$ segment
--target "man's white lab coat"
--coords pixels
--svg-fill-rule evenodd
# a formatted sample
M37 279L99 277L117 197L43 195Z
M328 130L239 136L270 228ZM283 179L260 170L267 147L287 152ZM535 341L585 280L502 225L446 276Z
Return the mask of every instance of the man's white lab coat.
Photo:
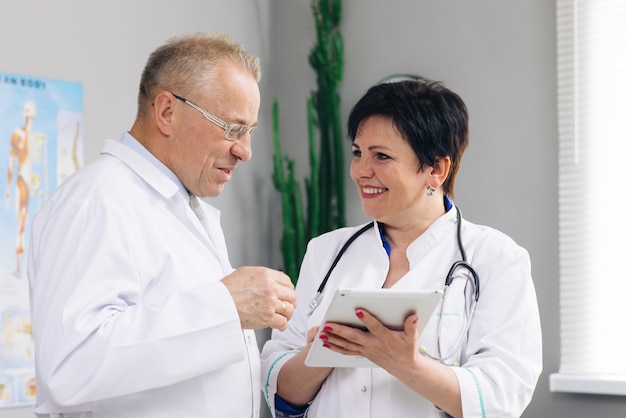
M34 219L29 264L30 302L36 354L37 398L34 410L38 416L111 418L130 417L228 417L239 418L258 416L260 403L258 348L253 330L242 331L237 311L230 294L220 280L232 271L216 209L204 203L210 230L208 235L188 205L188 197L175 182L128 146L115 141L107 141L100 157L67 180L53 195Z

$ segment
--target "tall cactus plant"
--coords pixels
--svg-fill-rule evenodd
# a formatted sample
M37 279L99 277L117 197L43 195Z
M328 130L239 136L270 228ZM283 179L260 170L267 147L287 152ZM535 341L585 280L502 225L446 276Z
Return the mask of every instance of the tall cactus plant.
M314 16L316 28L316 42L309 55L309 63L316 73L317 88L307 100L308 139L310 174L310 178L305 179L306 209L305 213L301 186L294 176L294 160L282 154L280 146L279 129L279 106L275 99L273 106L274 155L273 180L275 188L280 192L283 215L283 235L281 241L281 252L283 256L284 269L295 285L307 243L310 239L320 234L345 225L345 197L343 140L340 112L340 97L338 91L343 76L343 43L340 30L341 16L341 0L311 0L311 8Z

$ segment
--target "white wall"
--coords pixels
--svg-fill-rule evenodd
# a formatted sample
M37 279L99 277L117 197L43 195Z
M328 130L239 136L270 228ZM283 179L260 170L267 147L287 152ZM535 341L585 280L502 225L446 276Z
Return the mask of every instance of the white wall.
M392 73L411 72L441 80L464 97L470 111L472 135L457 182L456 200L468 219L496 227L513 237L531 253L542 318L544 337L544 373L525 418L562 417L623 417L626 403L623 397L579 396L549 393L547 376L558 369L557 165L555 26L555 0L439 0L344 0L345 75L341 91L344 121L351 106L371 84ZM275 267L281 262L278 250L280 208L271 181L271 100L275 95L281 104L281 134L286 152L299 158L299 173L308 173L307 163L305 98L316 83L306 58L316 36L308 0L195 0L135 2L115 0L99 3L74 0L23 0L3 3L0 15L0 71L83 82L85 94L85 130L87 161L97 156L103 138L116 138L133 123L138 77L149 52L170 36L200 30L225 30L263 59L261 132L255 137L253 161L241 167L224 194L212 202L223 209L223 221L233 264L269 264ZM349 185L349 223L363 222L358 197ZM0 410L0 418L33 417L27 409Z

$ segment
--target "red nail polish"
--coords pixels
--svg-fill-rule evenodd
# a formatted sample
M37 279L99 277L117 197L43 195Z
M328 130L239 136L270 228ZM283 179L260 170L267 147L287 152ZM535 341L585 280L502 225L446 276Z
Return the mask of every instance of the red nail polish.
M325 326L323 329L323 331L328 332L332 332L332 327L328 326Z
M319 339L320 338L322 340L328 340L328 336L324 335L320 335Z
M326 343L325 344L324 342L323 347L327 348L331 347Z
M359 318L363 318L364 316L363 312L362 311L358 311L357 310L356 315Z

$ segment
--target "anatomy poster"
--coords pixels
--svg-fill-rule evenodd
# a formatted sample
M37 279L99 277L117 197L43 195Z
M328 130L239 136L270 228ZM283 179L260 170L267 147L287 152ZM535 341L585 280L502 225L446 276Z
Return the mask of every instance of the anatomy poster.
M0 72L0 179L3 201L0 205L0 407L11 407L33 404L36 392L35 383L33 341L29 316L28 297L27 265L31 220L55 188L83 164L82 118L82 85L78 83L31 76Z

